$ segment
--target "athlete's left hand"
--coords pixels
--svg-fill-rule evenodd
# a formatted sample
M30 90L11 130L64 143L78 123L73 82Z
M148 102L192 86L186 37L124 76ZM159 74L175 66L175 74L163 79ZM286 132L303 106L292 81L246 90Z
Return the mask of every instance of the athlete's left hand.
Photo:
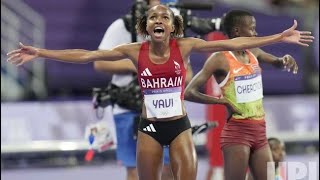
M283 42L297 44L303 46L310 46L306 43L310 43L313 42L314 37L310 34L313 34L309 31L300 31L296 30L297 25L298 25L296 20L294 20L294 23L292 27L286 30L281 33L282 39Z
M292 74L297 74L298 70L298 66L295 60L292 56L287 54L288 55L286 55L281 58L283 63L284 70L288 71L288 72L292 71L294 73Z

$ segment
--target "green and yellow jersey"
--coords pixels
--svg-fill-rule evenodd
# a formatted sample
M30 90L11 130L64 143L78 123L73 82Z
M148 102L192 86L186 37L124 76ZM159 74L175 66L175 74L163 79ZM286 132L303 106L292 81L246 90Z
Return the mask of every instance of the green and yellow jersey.
M264 119L265 114L263 106L263 89L261 73L261 69L258 61L254 55L248 50L246 52L249 57L249 63L245 64L237 60L234 54L230 51L225 51L223 52L227 59L229 64L229 71L226 77L219 85L222 91L223 96L233 104L237 109L240 113L238 114L232 114L232 118L241 120L242 119L259 120Z

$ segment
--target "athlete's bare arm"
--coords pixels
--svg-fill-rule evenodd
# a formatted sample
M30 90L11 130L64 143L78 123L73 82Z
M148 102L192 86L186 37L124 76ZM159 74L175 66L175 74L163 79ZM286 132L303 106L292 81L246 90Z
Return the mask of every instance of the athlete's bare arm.
M138 71L130 59L124 59L123 60L115 61L96 61L94 62L94 66L95 70L106 73L117 74L123 74L134 73Z
M281 42L297 44L303 46L309 46L307 43L313 42L314 37L311 36L311 32L305 31L301 31L295 30L297 26L297 21L294 21L293 26L286 30L281 33L268 36L258 37L239 37L227 40L210 41L206 41L201 39L195 38L186 38L180 39L179 44L182 50L181 50L184 57L189 56L190 51L207 52L212 52L229 50L233 51L236 50L240 50L253 48L260 47L272 44Z
M111 50L101 50L91 51L80 49L55 50L50 50L37 48L30 46L26 46L20 43L20 49L12 51L7 54L9 57L7 61L11 62L13 64L20 65L27 62L39 57L54 59L65 62L72 63L76 63L80 64L83 63L87 63L100 60L114 61L124 59L131 59L134 64L137 64L137 59L139 51L141 44L139 43L134 43L122 45L118 46Z
M296 25L293 26L293 27L289 29L294 34L290 35L287 39L285 31L283 33L269 36L259 37L239 37L228 40L209 41L205 41L200 39L193 38L192 40L193 50L203 52L211 52L227 50L239 50L252 48L256 47L260 47L271 44L280 42L295 43L303 46L307 46L309 45L304 42L312 42L313 37L309 36L310 32L301 32L293 30L294 29Z
M223 99L219 99L205 94L200 92L198 88L203 87L208 80L214 73L216 71L221 68L225 68L225 63L227 62L225 59L224 55L221 53L213 53L215 54L211 55L205 63L201 71L194 76L194 77L188 85L185 90L185 99L189 101L206 104L223 104L227 103Z
M287 54L282 57L277 57L271 54L266 52L259 48L256 48L251 50L252 52L257 58L260 63L264 63L271 64L276 67L279 68L283 68L287 70L288 72L292 71L295 75L298 71L298 66L295 60L291 55Z

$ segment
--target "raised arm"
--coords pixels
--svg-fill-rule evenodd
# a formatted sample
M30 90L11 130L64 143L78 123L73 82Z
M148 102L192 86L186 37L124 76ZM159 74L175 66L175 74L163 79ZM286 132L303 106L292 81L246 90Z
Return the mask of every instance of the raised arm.
M255 48L256 47L260 47L280 42L297 44L303 46L310 46L306 43L312 42L314 38L309 31L301 31L295 30L297 26L297 22L295 19L292 27L286 30L281 33L273 35L261 37L240 37L228 40L210 41L206 41L194 38L192 44L193 50L203 52L210 52L228 50L238 50Z
M53 59L64 62L71 63L79 63L77 64L87 63L99 60L106 60L111 61L123 59L127 58L131 58L127 52L131 52L134 48L134 44L121 45L111 50L103 50L91 51L79 49L56 50L52 50L36 48L31 46L26 46L20 43L20 49L12 51L7 54L10 57L6 60L13 64L20 65L30 61L38 57Z

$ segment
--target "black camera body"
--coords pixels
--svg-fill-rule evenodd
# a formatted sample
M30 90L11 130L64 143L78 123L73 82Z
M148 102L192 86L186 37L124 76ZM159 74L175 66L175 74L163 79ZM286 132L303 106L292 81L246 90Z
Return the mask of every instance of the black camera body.
M127 86L121 87L116 86L111 83L105 88L93 88L93 104L95 109L99 108L104 108L110 105L118 104L121 107L135 111L140 113L142 109L142 97L141 90L136 77L134 77L132 81Z
M114 104L114 100L111 95L111 89L109 85L108 87L104 88L94 88L92 89L93 103L94 109L100 108L98 107L104 108L110 105Z

